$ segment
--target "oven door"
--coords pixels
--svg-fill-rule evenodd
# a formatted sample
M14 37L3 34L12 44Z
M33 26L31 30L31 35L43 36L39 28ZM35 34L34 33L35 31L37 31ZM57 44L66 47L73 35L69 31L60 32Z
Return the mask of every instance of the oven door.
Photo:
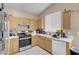
M31 38L27 38L29 39L23 39L19 40L19 48L25 47L26 46L31 45Z

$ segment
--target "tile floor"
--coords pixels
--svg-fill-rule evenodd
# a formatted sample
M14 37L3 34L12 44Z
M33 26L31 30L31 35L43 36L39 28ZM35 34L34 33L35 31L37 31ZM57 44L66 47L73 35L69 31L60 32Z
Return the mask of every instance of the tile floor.
M51 54L41 48L37 46L36 46L34 47L33 47L27 50L20 52L19 52L13 55L51 55Z

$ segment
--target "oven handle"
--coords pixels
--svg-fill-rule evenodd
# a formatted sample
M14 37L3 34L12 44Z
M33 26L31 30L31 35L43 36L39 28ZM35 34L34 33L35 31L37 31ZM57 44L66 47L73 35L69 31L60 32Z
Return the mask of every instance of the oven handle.
M28 40L30 38L31 38L33 37L28 37L28 38L21 38L18 40L23 40L27 39Z

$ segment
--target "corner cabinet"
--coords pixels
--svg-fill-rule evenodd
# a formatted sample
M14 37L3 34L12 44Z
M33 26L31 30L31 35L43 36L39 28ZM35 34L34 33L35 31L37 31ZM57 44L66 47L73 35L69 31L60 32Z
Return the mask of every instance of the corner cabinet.
M36 35L37 36L33 36L32 39L32 46L36 46L38 43L38 36Z
M45 50L52 54L52 40L53 39L49 38L43 36L37 35L33 37L32 40L32 46L38 45L39 46Z
M5 54L13 54L19 51L19 38L14 38L6 40L5 41Z

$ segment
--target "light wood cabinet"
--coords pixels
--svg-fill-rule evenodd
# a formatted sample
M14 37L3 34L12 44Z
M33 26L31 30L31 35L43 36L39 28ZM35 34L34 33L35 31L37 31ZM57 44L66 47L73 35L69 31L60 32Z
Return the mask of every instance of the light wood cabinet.
M41 48L42 43L41 45L42 41L41 43L42 37L40 36L38 36L39 40L38 38L38 44Z
M13 52L13 48L12 47L13 43L12 45L12 40L5 40L5 54L12 54Z
M40 47L44 48L45 44L45 38L42 36L37 36L39 37L38 44Z
M37 21L37 28L40 28L45 29L45 20L46 19L42 18L38 20Z
M63 14L63 28L66 29L71 29L71 10L67 11L64 11Z
M41 40L40 39L40 44L39 44L42 48L51 53L52 53L52 43L51 38L47 38L47 37L40 36Z
M15 53L19 51L19 40L17 39L13 39L13 53Z
M11 54L15 53L19 51L19 39L18 38L14 39L16 38L12 39L5 40L5 53L7 54Z
M33 46L37 45L44 49L45 50L52 54L65 55L70 55L70 50L72 46L72 42L67 42L56 40L52 40L52 38L48 38L43 36L37 35L33 37L33 41L32 44Z
M46 39L45 37L42 37L41 42L41 46L44 50L46 45L46 43L45 45Z
M32 39L32 46L38 45L42 48L51 53L52 53L52 43L51 38L49 38L41 36L36 35L36 37L35 35Z
M37 35L33 37L32 38L32 46L34 46L38 44L38 36Z
M49 39L51 38L46 38L45 43L45 47L48 52L52 53L52 40Z
M7 19L8 20L10 25L10 29L15 32L19 32L17 31L21 29L18 27L18 24L29 24L29 28L30 26L29 30L35 30L36 29L38 24L37 21L38 20L33 19L20 17L12 16L8 16Z
M70 50L72 47L72 42L67 42L66 45L66 54L68 55L72 54L70 52Z
M36 30L37 26L36 22L37 24L36 20L30 19L30 23L29 21L30 25L30 30Z

